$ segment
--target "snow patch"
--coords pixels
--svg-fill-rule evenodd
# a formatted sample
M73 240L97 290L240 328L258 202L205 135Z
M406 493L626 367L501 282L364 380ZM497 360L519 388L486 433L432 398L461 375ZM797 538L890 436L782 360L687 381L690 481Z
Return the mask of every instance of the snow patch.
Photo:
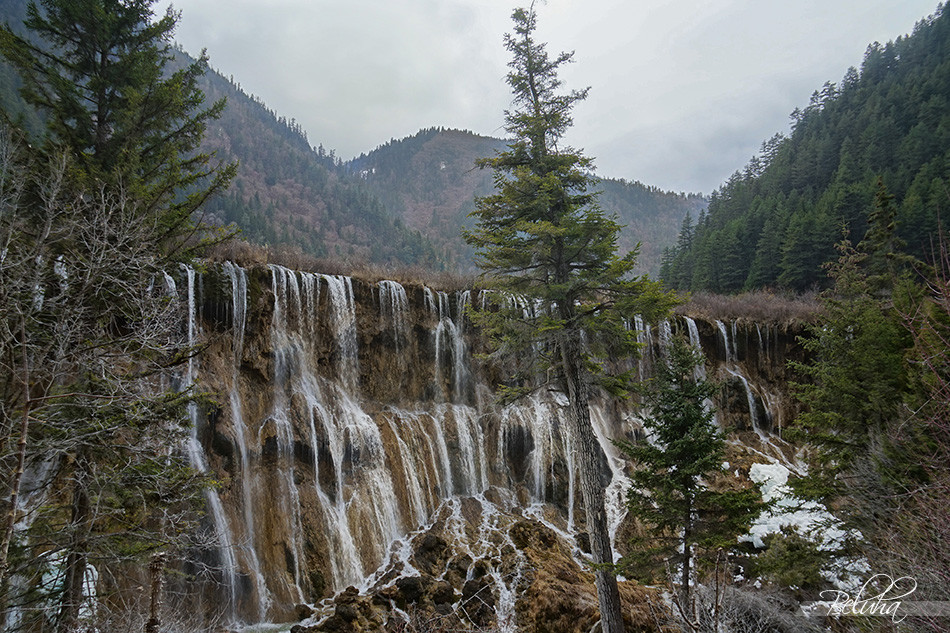
M796 497L788 484L790 470L780 463L756 464L751 465L749 476L752 481L760 485L763 500L772 503L772 507L760 515L750 529L749 534L740 537L739 541L752 542L756 548L764 548L764 538L769 534L780 533L782 528L787 526L795 528L798 533L817 544L819 550L826 551L840 550L848 537L861 540L861 533L845 530L839 520L818 502L802 500ZM871 571L866 559L834 558L830 565L822 570L822 575L841 589L851 591L861 585L861 578Z
M751 528L749 534L739 540L750 541L758 548L764 547L764 537L770 534L780 532L782 527L789 526L796 528L800 534L809 536L819 544L819 548L826 551L841 547L847 534L840 526L840 522L822 505L813 501L804 501L795 497L787 482L790 472L788 468L778 463L764 464L756 463L751 466L749 475L750 479L761 486L763 500L772 503L772 508L761 514Z

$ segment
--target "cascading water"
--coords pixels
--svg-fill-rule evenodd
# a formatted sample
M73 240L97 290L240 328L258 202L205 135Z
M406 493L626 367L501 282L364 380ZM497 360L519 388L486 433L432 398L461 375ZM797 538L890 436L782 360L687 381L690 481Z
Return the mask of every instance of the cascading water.
M664 320L659 323L661 349L665 350L668 349L672 339L672 330L670 322L668 320Z
M464 334L466 306L470 305L471 295L469 291L457 292L455 316L452 315L449 294L425 288L426 305L429 312L436 323L432 336L435 353L435 383L438 395L450 402L460 403L470 401L472 394L470 360ZM445 367L451 368L446 381Z
M299 512L300 498L295 476L294 439L294 429L290 415L290 401L293 395L294 384L301 376L301 356L304 352L298 339L290 337L288 333L288 321L293 318L302 323L306 317L302 312L301 294L296 274L280 266L271 266L273 286L275 293L272 339L274 358L274 407L270 416L260 428L266 432L272 425L275 432L276 446L276 467L281 493L277 500L282 505L281 514L287 523L285 533L288 537L290 548L289 556L293 585L293 591L298 601L303 602L304 596L301 586L301 561L303 553L300 537L302 530Z
M380 315L382 323L388 324L393 328L394 344L397 354L404 348L408 334L409 303L407 293L402 285L394 281L385 280L378 283L380 302Z
M365 566L361 552L373 554L366 544L376 542L378 551L399 535L400 521L378 427L357 405L354 392L358 387L358 358L355 307L351 279L343 277L300 273L305 292L301 294L296 272L274 266L272 270L275 299L272 340L275 358L275 374L283 397L275 398L273 420L277 423L279 452L286 461L283 480L294 505L285 509L289 527L284 534L294 555L294 580L301 597L299 562L304 559L300 499L294 475L294 418L305 420L318 505L328 529L327 540L330 551L330 585L337 590L357 582L364 576ZM328 328L334 344L334 381L321 380L315 362L316 312L321 280L327 287Z
M359 355L352 279L344 277L297 273L278 266L269 267L274 299L270 343L273 356L273 400L263 421L247 420L237 388L245 341L247 281L243 270L230 265L225 269L231 281L233 325L232 419L244 511L237 516L250 547L239 562L254 582L261 612L267 613L273 599L307 601L308 583L303 569L307 556L302 515L307 491L300 487L312 471L316 505L326 530L329 586L336 590L357 582L382 561L390 543L428 520L448 498L479 495L492 484L490 442L483 426L484 413L459 398L472 389L471 357L464 336L465 311L472 298L466 291L454 296L426 289L423 296L434 321L430 334L435 350L434 378L447 377L448 397L413 410L389 409L373 417L359 403ZM567 488L567 526L573 529L574 481L569 475L555 482L554 463L569 474L574 470L570 439L562 434L567 425L550 424L564 403L537 400L533 404L508 407L507 418L532 427L534 435L547 437L546 444L533 450L533 497L541 503L550 488ZM395 346L409 345L409 302L404 288L392 281L378 284L381 325L392 331ZM256 544L263 538L285 542L285 570L275 578L273 562L258 561ZM317 359L321 336L330 342L330 373ZM260 459L270 464L270 475L252 473ZM308 446L309 463L301 464L301 441ZM255 458L248 445L261 446L265 454ZM266 511L264 495L277 510ZM317 323L317 312L326 316L323 325Z
M351 277L323 275L323 279L327 285L329 294L330 322L336 345L338 378L348 393L355 394L358 388L359 372L355 303Z
M250 466L243 409L240 392L240 369L242 361L247 314L247 275L244 269L227 261L223 267L231 283L232 323L232 372L229 393L229 402L234 429L235 443L238 449L238 471L243 474L241 489L242 524L245 531L244 538L235 549L241 554L251 579L255 618L260 621L266 618L271 602L255 545L257 537L252 502L252 487L256 477Z
M231 529L221 500L215 490L208 487L205 491L205 499L210 513L215 534L219 547L223 577L223 582L228 594L227 616L232 621L237 620L237 599L235 593L237 586L237 562L234 555L234 544ZM199 424L199 412L196 402L189 402L187 408L190 425L190 433L187 441L186 450L192 467L201 474L208 474L209 468L203 451L198 440ZM187 341L189 349L193 349L197 342L199 333L196 310L196 272L192 267L183 265L187 281ZM196 382L196 373L195 358L192 354L188 359L182 382L183 390L194 389Z
M402 575L414 573L406 554L406 537L435 521L450 521L465 499L479 502L485 535L503 525L497 494L509 494L520 515L534 517L571 541L576 528L575 461L563 394L540 393L502 408L473 395L487 389L473 362L466 334L466 309L474 299L469 292L450 294L422 288L412 294L393 280L356 288L349 277L296 272L274 265L252 280L244 269L227 263L223 268L231 290L231 335L225 352L230 366L221 384L230 402L216 428L212 449L229 439L231 447L194 463L214 466L224 484L218 504L209 496L208 506L223 552L221 558L231 601L240 603L239 616L246 621L287 620L298 602L312 603L350 585L365 587L381 564L399 562ZM631 414L593 404L594 429L609 466L608 511L611 535L615 535L625 511L626 464L609 440L633 435L638 426ZM670 321L652 328L636 315L632 320L641 349L640 374L644 377L674 333ZM505 597L517 584L512 577L497 577L495 594ZM732 367L736 358L726 324L717 323ZM510 618L512 604L507 597L496 605L500 621ZM701 343L695 321L685 319L692 344ZM249 287L255 288L254 315L249 315ZM537 306L509 299L528 314ZM378 393L393 394L393 400L373 401ZM409 296L421 298L421 305L414 305ZM373 312L362 301L377 304ZM194 297L188 299L194 316Z
M726 366L725 370L727 374L738 379L743 386L745 393L749 412L750 422L754 431L758 434L763 443L768 443L768 439L762 428L762 425L760 421L755 396L748 380L742 373L733 368Z
M760 418L755 393L749 381L739 366L737 349L738 329L737 322L733 321L731 325L731 340L726 326L721 320L716 320L715 323L721 335L726 357L726 362L723 369L726 374L738 380L742 386L745 394L748 408L749 421L753 429L759 436L763 444L767 444L769 439ZM759 331L759 340L761 345L761 331ZM768 406L766 406L767 416L771 417L768 413ZM768 405L767 399L764 404Z
M683 318L687 324L690 343L694 348L701 351L702 347L697 326L695 320L687 316ZM705 364L702 363L697 365L694 371L694 377L698 380L706 379L707 375L706 374Z
M611 441L611 426L603 410L599 408L591 408L591 418L595 434L599 444L606 457L612 476L605 492L605 501L610 539L614 547L614 555L615 561L619 556L616 547L616 535L620 525L627 513L626 503L627 491L631 487L631 482L624 472L626 461Z
M721 320L715 320L716 325L719 330L722 337L725 354L726 363L730 364L736 361L734 349L730 346L728 333L725 325Z

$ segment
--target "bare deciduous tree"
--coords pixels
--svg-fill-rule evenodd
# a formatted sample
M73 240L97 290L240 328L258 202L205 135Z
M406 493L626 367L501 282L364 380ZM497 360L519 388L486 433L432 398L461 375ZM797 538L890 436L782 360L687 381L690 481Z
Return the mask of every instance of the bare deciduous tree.
M32 163L24 143L6 129L0 131L0 488L3 531L0 552L0 621L12 627L11 609L19 618L44 618L59 631L75 631L82 618L93 616L89 592L122 589L123 564L184 543L197 515L193 501L200 500L201 481L177 447L186 430L185 405L195 394L173 390L171 369L189 353L182 328L184 313L160 259L156 230L120 189L84 191L72 182L70 161L64 156L45 164Z

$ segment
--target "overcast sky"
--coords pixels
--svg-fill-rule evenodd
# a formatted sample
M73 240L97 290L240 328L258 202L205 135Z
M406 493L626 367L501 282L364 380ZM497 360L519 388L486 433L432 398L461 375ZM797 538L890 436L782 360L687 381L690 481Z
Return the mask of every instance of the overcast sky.
M860 66L867 44L887 41L910 32L916 22L935 11L938 0L550 0L538 4L539 22L537 40L547 42L550 53L575 50L575 62L562 73L567 88L592 87L588 99L577 106L569 142L594 158L599 175L638 181L667 190L709 193L744 164L774 132L787 131L790 111L807 105L810 94L827 80L839 82L849 65ZM513 0L173 0L182 15L175 37L193 55L207 47L212 65L286 118L295 118L307 132L312 145L322 144L345 160L427 127L443 126L503 137L503 112L510 104L503 34L511 30L511 11L526 3ZM157 10L163 12L169 1L161 0Z

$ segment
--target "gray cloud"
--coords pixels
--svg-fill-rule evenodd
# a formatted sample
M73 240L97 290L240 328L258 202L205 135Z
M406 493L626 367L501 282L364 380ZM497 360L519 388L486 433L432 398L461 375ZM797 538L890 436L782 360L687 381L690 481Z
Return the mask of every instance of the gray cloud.
M757 151L761 142L788 127L788 114L826 80L838 81L849 65L859 66L866 46L873 41L887 41L910 31L915 22L935 10L936 0L639 0L550 0L539 7L538 39L549 43L551 51L576 50L576 62L562 73L568 87L592 86L588 100L578 106L569 142L595 157L600 173L675 190L710 192ZM189 52L207 48L213 65L280 113L301 123L311 139L347 158L429 126L458 127L489 135L503 136L503 111L509 104L503 34L510 29L510 12L521 3L508 0L178 0L173 3L183 14L175 37Z

